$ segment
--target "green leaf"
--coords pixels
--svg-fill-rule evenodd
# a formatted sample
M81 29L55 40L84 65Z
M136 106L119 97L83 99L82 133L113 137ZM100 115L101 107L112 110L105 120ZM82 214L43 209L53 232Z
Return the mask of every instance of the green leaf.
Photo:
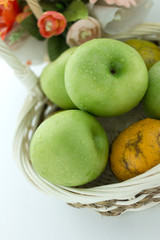
M18 0L18 4L21 9L25 8L23 7L27 5L27 4L25 0Z
M43 0L44 1L42 1L39 3L41 7L44 11L54 11L63 12L64 11L64 7L63 4L59 3L53 3L55 2L48 3Z
M88 14L87 8L85 4L83 2L79 1L73 1L69 6L66 11L63 12L63 14L65 17L68 23L69 22L75 21L79 19L87 18Z
M32 13L31 15L30 15L21 22L22 27L31 35L39 40L44 40L44 38L40 35L39 30L37 24L37 20Z
M53 61L62 53L68 48L68 44L67 46L65 39L60 35L61 36L53 36L53 37L48 39L48 53L51 61Z
M56 11L57 10L55 6L52 4L50 4L43 2L41 3L40 4L40 5L44 11Z

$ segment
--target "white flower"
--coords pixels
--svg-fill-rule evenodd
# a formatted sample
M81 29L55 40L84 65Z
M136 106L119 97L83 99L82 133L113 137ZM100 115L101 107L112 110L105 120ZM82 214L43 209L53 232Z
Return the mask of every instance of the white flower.
M124 6L128 8L132 5L135 6L136 6L136 1L134 0L104 0L107 4L111 5L115 5L113 4L120 6ZM89 0L89 1L91 4L95 4L98 0Z
M104 32L110 35L120 34L121 33L129 31L135 27L143 22L147 16L153 4L153 0L137 0L137 5L129 8L122 7L118 7L114 5L112 6L106 4L105 0L100 0L94 5L90 3L88 4L87 5L89 11L89 15L97 19L99 22L103 31Z

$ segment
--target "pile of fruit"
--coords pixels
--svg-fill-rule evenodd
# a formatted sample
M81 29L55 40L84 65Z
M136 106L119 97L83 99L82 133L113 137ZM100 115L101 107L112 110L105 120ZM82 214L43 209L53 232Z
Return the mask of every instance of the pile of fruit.
M160 102L160 49L153 43L141 40L130 40L125 43L117 40L109 39L95 39L85 43L78 47L71 48L65 52L57 59L49 64L42 72L40 80L41 88L44 93L50 101L54 103L63 110L53 114L41 123L33 135L30 146L30 158L34 168L40 176L52 183L64 186L79 186L88 183L95 179L103 172L106 167L108 160L112 170L118 180L122 181L136 176L146 171L160 163L160 120L160 110L159 106ZM140 102L143 106L148 117L133 124L119 134L110 145L105 131L96 117L116 117L124 114L136 107Z

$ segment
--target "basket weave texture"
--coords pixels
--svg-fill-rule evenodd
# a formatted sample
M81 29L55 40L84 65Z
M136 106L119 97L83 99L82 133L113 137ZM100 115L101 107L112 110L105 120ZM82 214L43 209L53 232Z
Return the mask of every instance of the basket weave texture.
M37 188L42 191L55 197L63 200L73 207L80 208L87 207L95 210L103 215L114 216L119 215L127 211L135 211L149 208L157 204L160 200L160 164L145 173L126 181L118 183L111 171L109 164L102 175L97 179L88 184L77 188L65 187L51 184L37 174L32 166L29 155L29 147L32 136L39 124L50 114L57 110L57 106L50 103L42 93L39 85L39 81L31 70L27 67L22 65L21 63L4 43L4 42L0 40L0 52L2 56L13 69L21 82L27 87L29 92L18 118L16 131L13 146L15 159L19 167L28 180ZM142 110L141 104L134 109L123 116L110 118L97 118L98 120L106 130L110 143L120 132L131 124L146 117ZM160 24L151 24L144 24L139 26L131 32L113 37L117 39L135 38L140 38L155 41L159 44L160 36ZM27 0L32 10L37 18L42 14L42 12L37 1L33 1Z

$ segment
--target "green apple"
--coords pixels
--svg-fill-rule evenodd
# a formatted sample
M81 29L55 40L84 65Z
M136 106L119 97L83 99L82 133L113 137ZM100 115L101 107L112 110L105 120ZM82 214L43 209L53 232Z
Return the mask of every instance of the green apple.
M143 100L144 106L146 111L148 115L149 116L155 118L160 119L160 61L159 61L152 66L149 71L149 81L148 88Z
M96 39L89 41L78 47L69 59L66 65L65 74L65 84L68 95L76 106L80 109L91 113L98 116L114 116L123 114L135 107L142 99L147 89L148 83L148 74L147 69L143 60L139 53L134 49L128 45L117 40L109 39Z
M75 50L78 47L74 47L69 49L62 54L54 61L50 63L46 66L42 72L40 79L41 88L44 93L48 98L49 100L57 105L63 109L77 108L75 106L69 97L66 91L64 81L64 73L66 64L69 58Z
M50 117L41 124L37 129L32 138L30 146L30 158L34 168L43 178L54 184L69 186L78 186L89 182L98 177L106 167L109 150L109 146L107 136L105 131L100 124L94 117L87 113L79 110L67 110L58 113Z

